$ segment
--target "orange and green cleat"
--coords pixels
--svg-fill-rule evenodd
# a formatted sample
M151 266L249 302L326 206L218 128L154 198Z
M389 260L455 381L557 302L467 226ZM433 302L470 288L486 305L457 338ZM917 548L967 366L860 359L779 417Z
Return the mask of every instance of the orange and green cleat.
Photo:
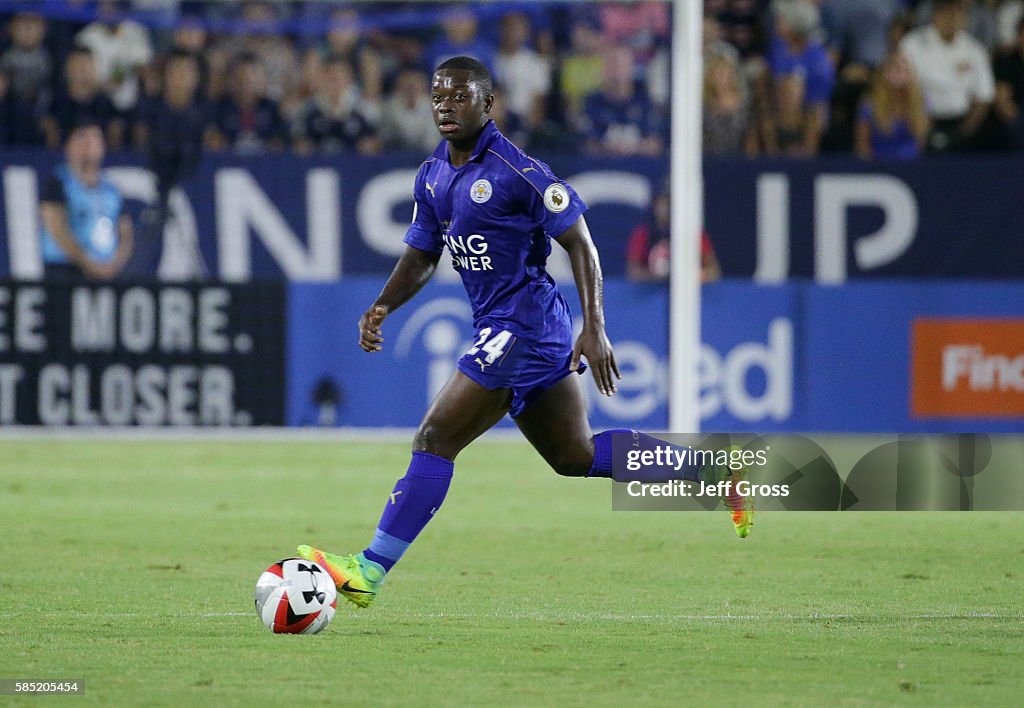
M339 593L351 602L361 608L366 608L373 602L384 580L386 570L379 564L365 558L362 553L354 555L337 555L320 550L307 545L299 545L297 550L300 557L320 564L326 570L334 581Z
M701 469L701 476L706 483L719 484L723 482L728 483L723 486L724 492L720 497L722 505L730 512L737 536L744 539L748 536L753 525L754 509L754 502L751 496L740 493L739 483L747 478L747 469L745 465L737 469L730 469L728 465L720 465L714 464ZM739 446L731 445L725 448L729 453L730 459L734 457L732 453L741 450Z

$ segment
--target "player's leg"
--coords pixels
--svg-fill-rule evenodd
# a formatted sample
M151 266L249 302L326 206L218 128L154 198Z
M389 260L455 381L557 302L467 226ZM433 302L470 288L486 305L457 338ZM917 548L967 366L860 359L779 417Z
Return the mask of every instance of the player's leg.
M559 380L525 407L514 419L526 438L557 473L566 476L613 477L612 444L616 436L628 436L629 444L640 449L653 449L666 446L665 442L636 430L612 429L593 435L588 420L585 400L578 376L570 375ZM678 469L666 465L663 469L647 469L641 481L661 481L680 478L697 481L699 470L694 466L684 466Z
M511 393L508 389L489 390L457 370L432 403L414 438L412 458L406 475L398 480L388 498L375 535L368 548L356 555L340 556L306 546L299 546L299 555L324 565L331 574L342 594L357 605L364 607L372 602L386 574L397 562L440 507L446 495L452 478L455 458L462 449L500 420L508 409Z
M714 467L704 468L695 464L648 466L634 472L613 466L613 445L616 440L630 449L655 451L668 445L664 441L636 430L611 429L592 436L581 386L577 378L570 375L558 381L525 407L514 419L526 438L556 472L562 475L613 478L620 482L636 480L654 482L683 479L695 482L703 479L710 482L731 481L722 500L731 514L737 535L746 538L753 523L752 499L738 493L735 483L743 478L743 470Z

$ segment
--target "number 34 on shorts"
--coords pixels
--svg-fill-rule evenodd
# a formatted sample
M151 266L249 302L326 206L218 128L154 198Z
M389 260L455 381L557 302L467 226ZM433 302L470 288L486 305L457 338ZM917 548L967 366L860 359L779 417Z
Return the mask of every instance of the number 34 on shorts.
M472 357L473 363L478 364L482 373L489 367L495 365L500 366L504 358L512 348L516 338L507 329L494 333L492 327L485 327L479 331L474 344L466 353L466 357Z

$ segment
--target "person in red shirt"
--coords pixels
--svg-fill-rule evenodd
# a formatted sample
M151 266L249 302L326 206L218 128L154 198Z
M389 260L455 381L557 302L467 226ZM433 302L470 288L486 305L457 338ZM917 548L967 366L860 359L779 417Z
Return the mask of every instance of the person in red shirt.
M653 199L648 219L634 228L631 233L627 244L626 259L626 273L628 278L635 282L667 281L669 275L670 253L670 193L667 185ZM721 278L721 268L706 230L701 237L701 276L703 284Z

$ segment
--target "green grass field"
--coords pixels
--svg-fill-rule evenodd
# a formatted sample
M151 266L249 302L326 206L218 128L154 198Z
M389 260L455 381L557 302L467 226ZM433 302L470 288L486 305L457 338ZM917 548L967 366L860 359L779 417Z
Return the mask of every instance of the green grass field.
M264 567L306 541L344 552L361 549L371 535L389 487L407 465L406 443L55 441L0 441L0 679L85 679L85 696L52 700L115 705L583 705L1020 705L1024 694L1022 602L1023 518L1015 513L763 513L749 540L736 539L726 513L612 513L609 488L604 481L557 479L525 444L482 441L463 453L446 506L397 568L372 610L342 606L330 627L318 636L272 636L252 610L253 583ZM0 703L36 704L37 700L0 695Z

